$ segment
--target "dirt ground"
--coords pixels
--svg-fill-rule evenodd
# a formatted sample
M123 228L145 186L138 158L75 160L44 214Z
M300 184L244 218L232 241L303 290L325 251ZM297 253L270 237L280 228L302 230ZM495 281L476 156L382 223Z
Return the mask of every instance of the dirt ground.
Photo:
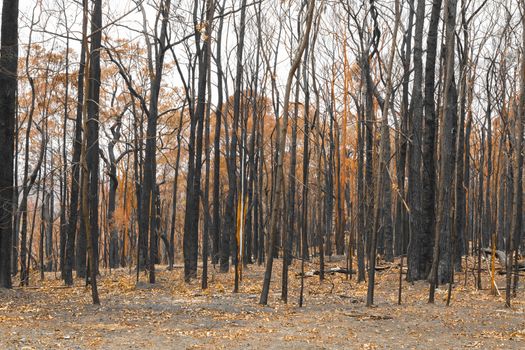
M77 280L73 288L64 288L63 283L52 274L47 274L43 283L33 274L31 287L0 291L0 349L525 349L525 290L520 289L511 309L504 308L504 296L491 296L489 288L488 272L484 272L483 290L475 291L473 275L469 273L466 287L464 283L465 274L458 274L450 307L445 306L446 286L438 290L436 305L427 304L428 285L425 281L412 284L404 282L402 304L397 306L397 288L399 269L396 264L378 274L375 298L376 306L370 309L365 306L366 284L348 280L344 274L328 275L322 284L317 276L305 279L305 304L303 308L298 307L300 279L294 275L301 269L296 261L291 270L289 304L280 301L281 262L276 260L268 307L258 305L264 267L254 265L245 269L239 293L233 294L233 273L222 274L211 271L209 287L205 292L200 289L200 280L188 285L181 281L182 268L167 271L165 266L158 266L157 285L148 285L146 276L141 273L139 284L135 284L135 276L125 269L103 271L99 283L101 306L90 305L90 291L83 286L83 281ZM307 263L306 271L318 269L317 263ZM498 286L504 286L504 276L498 276ZM340 261L328 264L333 267L344 263Z

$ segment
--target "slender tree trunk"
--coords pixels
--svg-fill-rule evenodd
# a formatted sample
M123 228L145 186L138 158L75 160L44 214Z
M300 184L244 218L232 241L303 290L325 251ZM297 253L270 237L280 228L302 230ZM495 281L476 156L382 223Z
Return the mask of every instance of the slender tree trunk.
M208 286L208 267L209 245L209 235L211 219L209 202L210 162L210 112L212 96L211 91L211 70L208 70L208 89L207 104L206 104L204 152L205 152L205 169L204 192L202 199L202 203L204 211L203 239L202 246L202 261L203 265L202 276L202 281L201 285L202 289L206 289ZM211 54L206 57L208 60L207 65L210 66Z
M301 238L303 244L307 242L308 236L308 211L309 207L308 202L309 187L308 185L309 179L310 153L309 146L310 128L309 119L310 101L308 65L308 55L309 47L307 44L305 55L305 61L303 77L304 91L304 99L305 97L303 117L304 121L303 132L303 165L302 193ZM299 305L302 308L303 300L305 270L304 272L305 261L308 255L308 247L306 245L302 252L301 269L301 285ZM312 57L311 69L314 70L315 64L315 58ZM315 78L313 83L314 89L317 97L317 88ZM315 45L316 37L314 36L312 45L312 49L315 49Z
M242 60L243 56L245 40L246 3L246 0L241 1L241 9L237 49L236 56L236 70L234 94L233 109L233 114L232 135L230 147L230 153L228 157L228 172L229 186L226 210L226 217L225 226L229 228L229 233L224 233L230 235L230 244L233 263L235 266L235 285L234 290L237 291L238 287L238 264L237 253L238 249L235 234L237 230L235 223L238 221L236 216L235 203L237 203L238 193L237 194L236 158L238 143L237 129L238 129L241 110L241 91L243 72ZM241 162L245 161L241 158Z
M119 261L119 246L118 229L116 225L115 219L116 201L118 185L117 172L117 168L118 160L115 156L114 149L116 144L120 141L121 133L121 121L122 115L120 115L114 125L110 129L112 137L108 145L108 170L109 182L107 218L109 229L110 238L109 245L109 267L114 268L118 267Z
M200 211L199 200L201 193L201 181L202 159L204 118L206 103L206 91L210 50L210 39L204 40L201 48L201 32L198 30L197 15L198 8L195 2L194 12L195 36L197 44L197 56L199 63L198 89L197 96L196 110L191 122L190 139L189 164L187 180L187 190L186 209L184 227L183 245L184 261L184 271L185 281L189 282L191 278L196 278L197 274L198 244L198 231ZM211 0L206 1L206 15L208 20L213 17L214 7L214 2ZM211 29L212 22L208 21L207 25Z
M424 254L424 250L430 244L431 238L426 233L423 227L422 194L421 164L422 160L421 147L422 141L423 97L421 88L423 79L423 66L422 62L423 48L423 36L425 5L425 0L417 0L416 19L414 39L414 79L412 97L410 108L410 115L411 121L409 157L408 165L409 167L407 196L407 200L410 208L409 222L410 228L410 234L408 252L408 270L407 279L410 281L423 279L427 277L428 271L427 266L429 257Z
M93 304L100 304L97 287L98 259L99 215L98 216L99 196L99 114L100 79L101 75L100 64L100 53L102 33L101 34L102 22L102 5L101 0L93 0L93 9L91 21L91 47L86 59L90 62L86 67L87 74L85 87L87 94L87 102L85 105L85 127L86 133L84 153L85 170L85 174L83 186L84 190L84 218L86 227L87 249L88 250L89 272ZM84 16L87 16L87 3L84 9ZM87 48L87 39L85 36L84 41Z
M381 133L379 156L374 204L375 204L374 213L374 221L371 240L371 247L369 255L369 268L368 281L367 306L373 305L374 299L375 268L376 264L376 253L377 239L382 209L381 208L385 202L390 202L392 198L385 196L391 192L384 193L383 199L381 193L385 183L388 179L389 146L390 140L388 117L389 108L393 85L392 80L392 69L395 56L397 35L400 19L400 7L399 0L395 1L395 23L393 33L393 43L390 49L389 58L386 75L387 83L385 95L385 101L382 112Z
M156 148L158 116L158 107L165 53L166 53L166 44L168 33L168 23L171 5L171 0L164 0L159 5L159 18L161 18L160 36L155 39L155 57L151 51L151 47L148 36L145 41L148 43L148 50L150 81L150 97L147 116L146 144L145 151L143 184L141 190L140 235L144 241L149 241L149 255L148 257L149 283L155 283L155 260L157 235L156 220L151 218L154 212L154 195L156 187ZM144 18L144 24L146 27L145 12L142 7L142 11Z
M441 282L447 282L452 283L452 277L449 254L453 254L449 250L450 245L443 244L452 239L452 223L450 203L453 197L451 191L454 177L456 141L455 137L457 125L457 95L454 76L454 55L455 33L456 14L457 0L447 0L444 17L446 30L445 74L443 92L444 96L443 100L440 148L439 190L438 197L437 217L430 282L429 303L433 303L436 285Z
M69 72L69 37L66 40L65 65L65 74L64 109L62 142L62 163L63 161L62 174L60 177L60 226L59 230L60 236L60 264L61 278L65 280L66 270L65 272L66 260L67 228L67 201L68 197L67 184L67 173L68 169L67 154L67 131L69 112L69 81L70 77ZM68 21L66 13L64 13L65 28L68 29Z
M288 198L287 223L285 229L285 236L283 260L281 300L282 299L286 304L288 300L288 272L289 266L292 262L292 252L293 236L295 232L296 223L295 212L295 207L296 187L295 183L297 160L297 139L298 109L299 89L300 69L298 69L296 76L297 86L296 84L294 111L294 116L292 126L291 152L289 177ZM299 15L298 24L298 30L300 30L300 17Z
M226 259L221 259L221 271L228 271L229 250L224 248L223 242L229 247L229 241L222 241L221 243L221 227L220 204L220 147L222 114L223 104L223 91L222 86L223 82L221 58L222 42L222 31L224 20L224 4L219 11L220 18L217 32L216 59L215 63L217 67L217 88L218 96L217 107L215 113L215 127L214 150L213 188L213 217L212 240L212 262L215 266L219 261L220 255L225 255ZM223 264L227 265L224 268Z
M43 194L42 195L40 223L39 248L39 264L40 280L43 281L45 277L44 271L45 271L44 247L45 231L45 226L47 221L45 219L47 210L47 201L46 182L46 178L47 164L45 160L45 155L44 158L44 162L42 190Z
M438 43L438 29L442 0L434 0L432 5L428 36L427 37L427 51L425 67L424 92L424 112L423 151L422 158L423 162L422 181L422 206L423 228L420 255L421 260L419 278L426 278L430 269L432 254L432 242L434 235L435 226L436 172L436 157L435 153L436 125L435 88L436 55Z
M13 215L11 211L13 198L14 130L16 114L18 49L18 0L3 0L0 45L0 150L0 161L2 165L0 169L0 287L12 288L11 275L11 266Z
M184 114L184 108L182 108L179 120L179 123L177 133L177 152L175 166L175 171L173 183L172 194L172 204L171 219L169 244L169 264L168 269L171 270L173 269L175 256L175 231L178 197L178 180L179 174L180 158L182 143L182 126Z
M414 11L409 11L408 18L408 26L404 35L404 40L401 49L403 60L402 100L400 114L400 120L399 124L400 132L396 133L397 160L396 165L397 192L395 196L396 200L394 232L395 246L394 255L406 253L404 242L407 242L408 232L408 228L407 223L408 213L403 202L405 198L405 178L408 142L407 138L409 126L409 85L411 64L412 44L412 36L414 16ZM410 9L414 8L414 0L409 0L408 5Z
M457 243L454 248L455 252L455 260L456 270L461 270L461 259L464 249L463 247L464 243L466 211L466 189L468 186L465 182L469 180L465 178L467 156L465 153L467 142L465 132L467 100L469 88L467 84L468 74L469 48L469 43L468 30L466 20L466 9L464 6L461 12L463 37L463 49L461 62L460 77L460 96L458 101L459 113L459 123L456 146L456 156L455 191L455 200L454 221L453 230L454 228Z
M520 99L515 116L514 125L515 130L514 139L514 168L512 210L512 219L511 228L508 237L507 248L506 285L506 300L505 305L511 308L511 286L512 270L514 250L518 249L518 240L522 226L522 219L523 213L522 209L523 195L522 193L523 189L522 179L523 171L523 126L525 111L525 60L522 56L520 76ZM525 19L522 15L522 44L525 49ZM525 9L525 3L521 1L522 8ZM517 280L514 284L517 285Z
M47 210L45 218L46 222L45 227L46 229L44 233L45 235L45 271L50 272L54 270L55 266L54 262L53 249L53 234L54 212L54 192L50 190L48 194L48 199ZM50 173L50 188L52 189L55 188L53 173ZM54 165L52 157L50 157L50 169L54 169ZM46 138L48 133L46 131ZM48 129L46 125L46 130Z
M292 80L295 73L300 64L305 49L309 40L309 36L312 23L315 6L315 1L311 0L308 5L305 27L305 31L297 51L293 59L288 75L283 103L284 107L283 112L282 123L276 130L277 137L279 141L279 145L276 174L276 183L274 193L274 203L271 214L270 221L270 234L269 255L267 260L263 284L260 301L260 304L265 305L267 304L273 264L272 246L273 248L277 234L277 223L281 205L281 195L284 184L283 163L286 134L288 123L289 103Z
M26 74L31 88L31 103L28 118L26 132L24 170L24 176L22 186L22 196L21 201L17 215L19 221L21 215L20 244L20 277L21 285L28 285L29 281L29 265L26 265L27 243L28 208L28 199L30 191L34 184L40 170L44 158L46 147L46 140L44 132L41 128L39 130L42 136L40 153L36 164L30 176L29 173L29 152L34 112L35 112L35 100L36 96L34 80L29 73L29 69L26 68ZM30 50L28 49L26 60L26 66L28 66ZM29 36L29 46L31 46L32 30ZM16 256L16 255L13 256L13 260Z

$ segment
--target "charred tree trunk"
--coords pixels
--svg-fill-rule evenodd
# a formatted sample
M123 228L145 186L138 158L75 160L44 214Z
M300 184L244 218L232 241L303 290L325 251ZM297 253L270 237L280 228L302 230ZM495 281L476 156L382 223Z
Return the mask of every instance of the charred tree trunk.
M422 83L423 79L422 48L425 6L425 0L418 0L416 12L416 21L414 39L414 79L412 97L410 111L411 124L410 137L408 186L407 201L410 208L409 224L410 228L410 232L408 252L408 269L407 280L412 281L427 278L429 257L424 252L430 243L431 237L427 236L423 226L421 165L422 161L421 149L422 143L421 137L423 113L423 106Z
M177 133L177 152L175 166L175 171L173 183L172 194L172 200L171 223L170 227L169 248L169 264L168 269L171 270L173 269L175 256L175 231L178 197L178 179L180 162L180 158L182 143L181 144L182 137L181 133L184 113L184 107L181 111Z
M12 288L11 275L11 262L12 242L13 214L11 210L13 206L13 186L14 180L13 176L14 154L14 130L16 114L18 49L18 0L3 0L0 45L0 150L0 160L2 165L0 169L0 287Z
M115 221L116 197L118 185L117 172L117 165L119 160L115 156L114 150L115 146L119 141L121 136L121 115L110 129L112 135L112 139L108 145L108 169L109 182L108 201L107 218L109 229L110 238L109 245L109 268L117 268L119 264L119 245L118 230Z
M265 305L267 304L273 264L273 255L272 251L277 235L277 223L281 205L281 196L284 185L284 178L283 163L286 134L288 123L288 119L290 95L292 81L296 71L300 64L305 49L309 40L310 31L313 20L313 16L315 8L315 1L311 0L308 4L307 15L306 17L305 30L297 51L292 61L290 69L288 74L283 103L284 108L283 111L282 124L277 128L276 132L278 140L279 149L277 150L276 179L276 184L274 187L274 202L270 219L270 232L269 255L267 260L263 284L260 301L260 304Z
M457 95L454 74L454 55L456 10L457 0L448 0L446 5L444 18L446 30L445 35L445 62L443 94L442 123L440 137L440 155L439 184L437 215L430 282L429 303L433 303L436 285L445 282L452 283L452 269L450 257L450 244L446 244L452 240L452 210L450 204L453 197L451 191L454 178L457 118Z
M185 281L189 282L191 278L196 278L197 274L198 244L198 231L200 212L199 202L200 202L203 141L204 118L206 103L206 89L209 65L210 43L209 37L203 42L201 48L201 32L198 28L197 15L198 8L196 1L194 9L194 14L195 36L197 44L197 56L199 63L196 110L191 121L189 163L187 181L187 193L183 240L184 270ZM206 1L206 11L207 19L213 16L214 6L212 0ZM212 22L208 22L206 30L210 30Z
M369 257L368 289L366 306L373 306L374 298L375 268L376 264L376 253L379 225L381 218L384 218L385 209L391 206L385 202L391 203L390 191L382 191L385 186L390 188L390 184L388 180L388 169L390 142L388 119L389 106L393 87L392 78L392 71L395 55L397 34L400 18L400 7L399 0L395 1L395 23L393 33L393 43L390 52L386 75L387 83L385 95L385 101L382 113L379 159L377 171L377 175L374 204L374 218ZM390 229L386 225L383 229Z
M506 270L506 300L505 305L511 308L511 281L514 250L518 250L518 239L520 236L522 225L522 219L523 213L522 209L523 197L523 186L522 182L523 168L523 126L525 111L525 60L523 56L522 57L520 76L520 98L515 115L514 126L514 142L513 146L514 164L514 172L511 227L508 237L507 248L507 257L508 255ZM525 49L525 19L522 15L522 44ZM515 280L515 285L517 284L517 280Z
M435 225L436 160L435 148L436 140L436 119L435 96L435 84L436 56L438 41L438 28L440 16L442 0L434 0L432 6L431 15L427 40L427 51L425 67L424 92L424 111L423 152L422 157L423 161L422 180L422 220L423 227L422 238L420 250L420 259L421 259L419 279L426 278L430 269L432 254L432 243L434 235Z
M150 81L150 97L147 115L146 144L145 149L143 183L142 181L141 196L140 231L139 234L144 241L149 241L149 255L147 259L147 264L149 272L149 283L155 283L155 261L157 234L157 230L156 226L157 222L154 218L155 209L154 208L154 195L156 187L156 148L158 116L158 107L160 91L168 31L168 23L171 4L171 0L166 0L161 2L158 10L161 21L160 36L156 39L155 46L155 57L151 51L151 45L149 45L149 38L145 38L148 45L148 50ZM143 17L147 16L142 7Z
M399 124L400 132L396 133L396 171L397 189L395 205L394 241L394 255L406 254L406 242L408 242L408 213L403 202L405 199L405 179L407 156L408 140L407 138L409 126L409 85L411 64L412 44L412 36L414 15L414 11L410 11L408 15L408 26L405 32L403 43L401 48L403 64L402 99ZM414 8L414 0L410 0L409 3L410 8Z
M60 247L59 245L60 253L60 266L61 278L65 280L65 276L67 233L67 224L66 220L67 216L67 197L68 199L67 182L68 177L67 174L68 169L67 154L67 129L69 113L69 81L70 77L69 72L69 37L66 40L65 65L65 74L64 111L63 122L62 145L62 160L63 164L62 169L62 173L60 177L60 220L59 227ZM68 28L68 22L67 15L64 14L65 27Z
M221 259L221 271L229 269L222 266L222 261L228 262L229 256L229 249L224 249L221 239L221 227L220 204L220 147L221 129L223 102L223 79L221 59L222 41L222 32L224 20L223 12L225 7L221 5L219 13L220 17L217 33L216 60L217 72L217 88L218 96L217 107L215 113L215 127L214 150L213 186L213 217L212 240L212 262L215 266L219 261L220 255L224 254L227 259ZM229 248L229 240L223 241Z

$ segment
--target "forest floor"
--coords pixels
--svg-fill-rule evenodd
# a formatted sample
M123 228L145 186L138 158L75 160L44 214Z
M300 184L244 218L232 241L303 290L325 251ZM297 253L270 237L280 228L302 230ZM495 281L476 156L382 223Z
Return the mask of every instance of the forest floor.
M139 283L135 284L135 275L124 269L103 272L99 280L100 306L91 305L90 290L84 287L82 280L75 280L75 287L67 288L51 272L42 283L36 274L31 276L33 283L31 287L0 290L0 349L284 349L525 349L525 291L520 289L511 309L504 308L504 290L501 296L491 296L488 273L484 271L483 290L474 290L474 275L469 272L466 287L464 273L458 274L450 307L445 306L446 285L437 291L436 305L427 304L428 284L423 281L412 284L403 282L402 305L397 305L399 266L395 264L376 275L375 308L366 308L366 283L359 284L342 274L327 275L324 282L320 284L318 276L305 278L305 306L298 308L300 262L295 262L290 271L289 304L280 301L281 261L276 260L268 307L258 305L264 266L251 265L245 268L239 293L233 293L233 273L216 274L211 266L209 288L202 292L199 280L187 285L182 280L182 268L167 272L166 266L158 266L157 284L150 286L145 275L141 274ZM318 269L317 263L306 263L306 271ZM344 261L328 263L328 267L342 266ZM504 276L498 276L498 286L504 286Z

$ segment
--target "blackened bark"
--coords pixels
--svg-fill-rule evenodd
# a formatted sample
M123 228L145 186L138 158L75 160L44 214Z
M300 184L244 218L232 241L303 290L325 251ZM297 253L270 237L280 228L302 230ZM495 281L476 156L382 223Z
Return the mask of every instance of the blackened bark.
M98 255L99 219L98 211L99 203L99 103L101 80L100 53L102 34L102 4L101 0L93 0L93 9L91 21L91 46L89 58L89 82L87 88L88 93L87 100L87 116L86 125L87 129L86 156L87 170L88 176L86 180L89 188L87 195L89 218L89 232L87 232L90 279L93 303L99 305L99 301L96 278L98 271Z
M409 222L410 228L410 234L408 252L408 270L407 279L410 281L422 279L426 278L428 273L428 257L423 253L428 246L431 238L428 236L423 228L422 205L422 192L421 165L422 161L421 146L421 137L423 113L423 97L422 93L423 67L422 61L423 49L422 50L425 6L425 0L418 0L416 12L416 21L414 37L414 79L412 97L410 109L411 126L410 135L409 161L408 163L409 169L407 201L410 208Z
M264 147L262 147L264 138L265 113L263 113L259 121L258 131L258 161L259 163L258 168L259 170L257 187L258 201L257 199L258 211L258 246L257 261L260 266L264 262L265 254L265 242L267 241L265 237L265 226L263 204L263 185L264 155Z
M195 37L197 44L197 56L199 63L196 111L192 118L190 130L190 144L189 161L187 181L187 188L186 211L184 226L183 246L184 264L184 273L185 281L189 282L191 278L196 278L197 274L198 244L198 228L200 212L199 199L200 198L203 142L204 118L206 103L206 90L209 65L210 45L209 35L207 40L204 40L201 48L201 32L198 27L197 16L198 7L195 2L194 13ZM212 0L206 1L206 12L208 20L213 14L214 8ZM206 25L211 26L211 21ZM208 26L207 30L211 30Z
M396 140L397 154L396 167L397 191L395 195L396 200L394 234L395 246L394 254L397 255L406 253L405 242L408 242L408 213L403 202L405 198L405 179L408 141L407 138L409 126L409 87L411 63L412 45L412 38L414 11L410 11L408 15L408 26L404 35L404 40L401 48L403 67L402 98L399 127L401 131L395 134ZM410 0L409 3L410 8L414 8L414 0Z
M305 49L308 43L310 31L313 20L313 16L315 8L315 1L311 0L308 5L306 20L305 24L306 28L303 37L296 53L292 61L288 76L285 90L283 116L282 124L276 131L278 140L279 150L277 150L276 179L276 183L274 195L274 203L271 214L270 223L270 233L269 254L266 266L262 290L259 303L263 305L267 304L273 264L273 259L272 248L276 242L277 232L277 226L278 216L281 206L281 195L284 185L283 158L288 122L289 105L292 80L298 67L299 67ZM299 303L302 304L302 295Z
M148 259L149 279L149 283L155 283L155 270L156 236L157 232L156 227L157 221L151 216L154 216L154 194L156 186L156 150L158 107L159 98L165 53L166 53L167 31L171 1L167 0L160 3L159 13L161 19L160 37L156 38L155 49L155 58L148 50L150 77L150 96L147 117L146 142L144 164L144 174L141 195L140 234L144 240L149 240L149 255Z
M380 219L385 219L387 226L383 226L385 230L390 230L391 224L387 217L385 218L385 211L390 208L390 181L388 181L388 167L390 156L390 138L388 120L388 113L393 86L392 81L392 70L396 49L396 42L400 19L400 7L399 0L395 1L395 23L393 33L393 43L390 50L389 58L386 75L387 83L385 95L385 101L382 112L381 134L376 186L374 202L374 220L371 241L371 247L369 255L369 265L367 301L366 305L371 306L374 301L375 268L376 264L376 249ZM387 192L382 191L386 186ZM388 211L387 215L391 215Z
M464 154L460 156L464 157L464 177L465 189L470 189L470 138L472 127L472 114L471 109L469 109L465 129L465 139ZM473 196L469 196L468 211L463 235L456 235L460 239L457 241L462 240L462 251L469 255L468 247L469 237L469 231L473 228L471 223L472 217L471 213L473 209ZM468 103L470 104L472 93L472 87L469 91Z
M432 6L431 15L427 40L427 51L425 67L424 94L424 110L423 153L422 157L423 163L422 178L422 229L420 253L420 278L426 278L430 269L432 253L432 241L434 236L435 224L436 159L435 152L436 124L435 91L435 86L436 56L438 41L438 29L442 0L434 0Z
M221 243L221 227L220 204L220 147L221 127L222 117L223 95L223 88L222 90L223 79L221 59L222 41L222 31L224 20L224 6L221 6L219 12L220 18L217 33L216 59L217 73L217 86L218 96L217 107L215 113L215 127L214 150L213 188L213 217L212 240L212 262L214 265L218 263L221 254L227 257L221 260L221 271L224 271L222 266L223 262L228 266L229 253L229 249L225 249ZM225 241L226 246L229 246L229 240ZM225 265L226 272L228 268Z
M455 264L457 271L461 270L461 258L463 251L463 246L465 230L466 192L465 176L465 136L466 112L468 89L467 82L468 72L467 65L469 58L469 43L466 19L466 7L461 12L462 21L463 43L463 48L461 60L461 72L459 81L460 91L458 103L459 113L459 122L457 135L456 150L455 189L455 197L454 202L455 204L453 229L455 230L456 244L454 248L455 258Z
M440 139L440 155L439 184L437 215L430 282L429 303L433 303L436 284L446 282L452 283L452 273L450 245L449 243L452 239L452 208L450 204L453 197L451 191L454 178L456 143L457 115L457 94L454 76L454 55L456 10L457 0L449 0L445 9L444 19L445 23L445 41L446 45L444 70L445 76L443 90L444 95L442 113L442 123Z
M479 196L484 196L484 214L482 220L482 241L484 246L490 246L491 238L493 232L492 227L491 190L492 164L492 122L491 118L492 112L492 96L491 98L492 80L488 77L492 76L490 67L487 75L486 82L487 104L485 111L485 119L486 137L487 147L485 151L487 152L486 159L487 159L486 168L486 180L485 193L480 192Z
M45 227L46 228L45 233L45 271L50 272L55 269L53 255L53 233L54 211L54 192L50 190L48 194L48 211L44 219L46 220ZM51 179L50 188L54 188L54 180L52 175L50 178ZM50 167L52 170L54 167L52 158L51 160Z
M67 185L67 172L68 168L67 155L67 149L66 145L67 141L67 126L69 114L69 54L69 37L66 40L65 65L65 74L64 109L63 123L62 146L62 163L63 161L62 173L60 177L60 222L59 226L60 248L60 264L61 278L65 280L65 276L67 233L67 200L68 196ZM67 14L64 14L65 27L68 28Z
M85 218L83 214L80 215L79 223L78 234L76 238L75 254L75 258L76 278L85 278L87 270L87 256L86 258L87 250L87 244L86 229ZM87 181L85 176L82 171L79 183L81 187L85 181ZM80 190L79 198L80 202L78 203L83 203L84 191ZM85 140L82 141L85 143Z
M16 106L17 80L18 48L18 0L3 0L0 46L0 150L0 160L2 165L0 169L0 287L12 288L11 275L11 264L13 217L12 208L13 195L14 133Z
M296 77L297 82L295 94L294 115L292 126L291 149L288 195L287 221L284 232L285 237L283 250L282 283L281 298L286 304L288 299L288 274L289 266L292 262L292 252L293 236L295 233L296 222L295 207L296 187L295 183L297 160L297 143L298 103L300 88L299 80L300 78L300 69L298 69ZM300 28L300 17L299 15L298 25Z
M237 132L241 110L241 91L243 72L242 60L244 48L245 27L246 15L246 0L243 0L241 4L241 10L238 39L238 43L236 55L236 70L234 94L233 112L232 135L228 158L228 177L229 185L226 205L226 209L225 227L228 231L223 234L229 236L229 240L233 262L236 270L236 280L235 289L237 289L238 279L237 264L238 266L237 253L238 248L235 236L237 219L236 216L235 203L237 203L237 190L236 159L238 139ZM228 264L221 260L221 272Z
M364 129L365 151L365 157L366 161L364 166L365 168L364 184L365 198L365 221L364 234L366 251L369 260L373 258L368 255L371 250L371 240L373 228L373 204L374 190L373 185L374 181L373 176L373 162L374 134L374 121L375 119L373 107L373 96L369 85L366 81L370 75L370 67L368 53L362 55L361 60L361 67L363 76L363 80L365 86L364 91Z
M184 113L184 107L181 111L177 133L177 152L175 166L175 171L173 183L172 194L172 200L171 223L170 227L169 250L169 264L168 269L172 271L175 257L175 230L176 220L178 192L178 180L180 161L180 157L182 142L181 144L182 137L181 133Z
M443 120L440 156L440 196L438 199L438 211L441 205L440 217L437 218L436 229L440 228L439 239L439 251L438 280L437 284L441 284L451 282L453 274L451 260L454 254L451 250L454 245L453 218L454 188L454 179L456 160L457 116L457 101L458 95L453 76L451 84L448 94L445 118ZM435 240L434 245L438 244ZM479 195L482 196L482 191Z
M332 245L333 223L334 199L334 152L335 148L334 133L334 120L333 103L328 101L329 135L328 150L328 160L325 156L325 178L326 194L325 198L326 202L326 217L325 222L326 228L324 240L325 246L325 251L326 255L331 256L332 254ZM325 150L323 146L323 153Z
M28 285L29 279L29 264L26 264L27 246L28 204L28 197L31 189L35 182L44 158L44 154L46 147L45 136L41 128L40 131L42 135L41 148L38 160L30 176L29 173L29 152L33 119L35 108L35 99L36 95L35 88L34 79L30 76L28 66L30 50L28 49L26 60L26 73L31 89L31 103L27 120L25 147L24 174L22 189L22 197L17 215L17 221L20 221L20 215L21 217L20 242L20 277L21 285ZM30 47L31 45L31 31L29 37ZM13 254L13 260L17 256ZM19 264L16 260L13 264Z
M121 135L121 121L122 113L117 119L114 125L110 129L112 137L108 145L108 174L110 182L109 184L108 199L107 218L109 229L110 238L109 245L109 268L116 268L119 263L119 247L118 230L115 222L116 198L118 185L117 172L117 165L121 157L116 158L114 151L115 145L119 142Z
M356 185L357 191L357 221L356 228L358 275L358 282L361 282L365 280L365 250L364 246L365 234L365 223L364 219L365 217L364 182L364 145L363 130L364 128L363 123L364 117L362 111L358 111L357 134L357 175L356 179L357 183Z
M514 142L513 146L514 154L514 171L512 217L511 229L508 235L507 252L508 259L506 269L506 306L511 308L511 287L512 267L514 251L518 249L518 240L521 234L523 215L522 207L523 199L523 181L522 177L523 173L523 126L525 111L525 60L522 56L520 76L520 98L514 123ZM523 48L525 48L525 19L522 15L522 40ZM514 285L514 291L517 287L517 276L515 276Z
M209 235L211 220L209 200L210 184L210 126L211 102L212 98L211 89L211 70L208 70L208 81L207 79L208 88L207 92L208 94L206 107L205 126L205 138L204 142L205 144L204 148L205 156L205 170L204 193L202 197L202 203L204 214L203 236L202 247L202 262L203 264L201 285L202 289L206 289L208 285L208 267L209 245ZM209 61L206 63L210 66L211 55L209 55L205 58ZM207 20L213 20L209 16Z

